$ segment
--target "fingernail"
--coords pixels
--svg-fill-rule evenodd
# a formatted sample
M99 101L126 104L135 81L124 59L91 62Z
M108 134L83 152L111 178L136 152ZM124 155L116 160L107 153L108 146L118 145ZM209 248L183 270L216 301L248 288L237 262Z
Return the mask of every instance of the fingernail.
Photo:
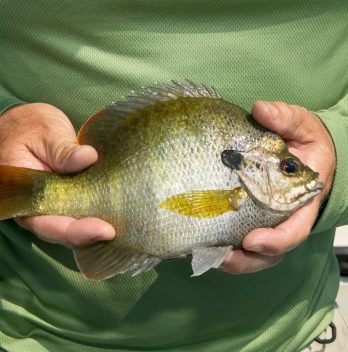
M115 237L116 233L114 227L110 225L105 225L103 229L103 236L106 238L111 239Z
M64 162L64 166L65 172L78 172L89 166L97 160L97 154L95 150L91 146L85 145L84 145L76 147L69 156Z
M112 241L114 238L114 236L103 236L97 235L93 237L92 237L89 239L91 243L95 243L107 241Z
M273 104L269 103L266 102L265 104L268 110L271 115L273 120L277 119L278 115L278 110Z
M104 241L111 240L115 237L116 233L114 228L110 225L105 225L99 229L98 234L96 234L93 238L92 236L92 241Z

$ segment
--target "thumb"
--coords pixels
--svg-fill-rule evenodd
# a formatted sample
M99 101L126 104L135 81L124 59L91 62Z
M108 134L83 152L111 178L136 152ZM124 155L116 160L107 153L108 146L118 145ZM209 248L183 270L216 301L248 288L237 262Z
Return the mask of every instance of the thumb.
M33 143L38 147L34 149L38 158L48 165L51 170L61 173L72 173L80 171L84 169L97 161L98 157L97 151L92 146L86 145L78 145L75 131L68 117L61 110L49 106L46 110L46 118L44 128L41 133L42 138L39 143Z
M51 168L55 171L62 173L72 173L80 171L86 168L97 161L98 157L96 150L92 147L88 145L78 145L75 141L67 140L66 141L53 143L50 147L51 151L47 154L49 158L48 162Z
M313 124L315 117L314 115L304 108L295 105L291 105L281 102L272 102L258 101L253 105L252 112L253 118L260 124L270 130L277 133L286 140L291 141L296 141L302 143L307 143L312 141L313 129Z
M1 162L16 166L22 166L50 171L55 171L61 173L71 173L80 171L94 163L98 158L97 152L93 147L85 145L78 145L75 130L71 122L64 112L52 105L44 103L32 103L30 104L22 104L7 110L1 121L0 135L1 149Z

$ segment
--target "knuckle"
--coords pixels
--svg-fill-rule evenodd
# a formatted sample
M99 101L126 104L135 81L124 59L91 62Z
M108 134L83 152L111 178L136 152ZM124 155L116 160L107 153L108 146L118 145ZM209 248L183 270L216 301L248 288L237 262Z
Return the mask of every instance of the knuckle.
M296 130L300 127L303 121L303 116L302 118L303 113L298 106L292 105L288 105L286 111L286 116L289 123L290 127Z
M78 146L68 140L58 140L55 145L55 147L49 150L46 151L51 154L50 161L51 159L54 165L53 166L59 170L57 171L63 171L64 164L65 162L70 156Z
M273 103L278 110L279 115L282 121L282 124L284 131L290 130L294 131L298 129L301 123L300 113L299 111L299 107L298 107L294 105L290 105L284 102L275 102Z

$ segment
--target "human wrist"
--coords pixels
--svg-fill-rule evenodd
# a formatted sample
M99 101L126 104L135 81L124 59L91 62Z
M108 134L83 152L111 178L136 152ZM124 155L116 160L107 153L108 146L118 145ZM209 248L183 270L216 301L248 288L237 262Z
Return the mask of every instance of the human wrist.
M20 99L17 98L12 96L0 96L0 117L6 112L13 107L17 106L18 105L26 104L25 102Z

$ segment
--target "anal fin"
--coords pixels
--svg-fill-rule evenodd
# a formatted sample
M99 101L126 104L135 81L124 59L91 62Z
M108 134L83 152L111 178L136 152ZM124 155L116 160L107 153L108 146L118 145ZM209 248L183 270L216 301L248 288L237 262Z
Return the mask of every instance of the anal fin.
M141 273L149 271L162 261L159 258L143 253L132 251L128 249L117 247L113 241L108 242L100 242L92 245L81 247L76 247L74 250L74 254L76 262L81 272L87 279L96 280L104 280L121 273L129 273L133 275L137 275Z
M218 247L206 247L194 248L192 252L192 266L193 272L192 276L199 276L207 271L212 268L218 268L223 262L229 254L233 246L220 246Z

